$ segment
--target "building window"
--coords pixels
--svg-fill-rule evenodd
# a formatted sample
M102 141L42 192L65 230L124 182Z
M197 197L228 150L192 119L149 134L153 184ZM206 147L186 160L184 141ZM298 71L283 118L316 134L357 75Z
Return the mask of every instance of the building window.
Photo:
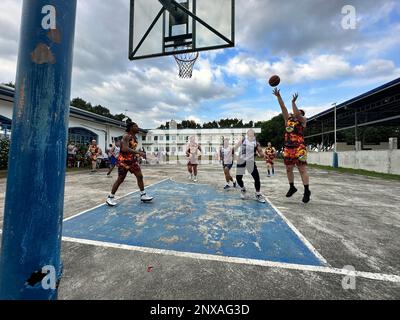
M142 137L142 141L146 141L146 136L144 134Z
M178 152L183 152L183 147L178 147Z
M172 141L176 141L176 136L173 136L171 137Z
M158 136L154 136L154 141L158 141Z
M147 151L150 152L152 151L152 148L151 147L147 147Z
M159 136L159 141L164 141L164 136Z
M92 140L96 140L98 143L98 135L86 129L82 128L69 128L69 135L68 139L70 142L74 142L74 144L78 147L84 146L85 147L89 144L90 144Z

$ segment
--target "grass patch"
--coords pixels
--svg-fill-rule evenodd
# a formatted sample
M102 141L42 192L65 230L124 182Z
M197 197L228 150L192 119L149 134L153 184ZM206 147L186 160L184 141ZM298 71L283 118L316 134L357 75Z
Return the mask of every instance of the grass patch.
M400 181L400 175L382 173L371 171L359 169L345 168L340 167L338 168L334 168L330 166L326 166L313 164L308 164L309 168L320 169L343 173L360 175L364 176L373 177L379 178L387 180L395 180Z

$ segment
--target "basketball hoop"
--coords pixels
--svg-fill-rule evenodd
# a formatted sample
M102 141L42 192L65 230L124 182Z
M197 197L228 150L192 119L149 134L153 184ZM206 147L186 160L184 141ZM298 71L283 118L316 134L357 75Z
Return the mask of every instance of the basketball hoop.
M199 56L199 52L192 52L190 53L186 53L174 55L174 57L178 65L179 69L179 77L182 78L187 79L192 77L192 73L194 65L196 61Z

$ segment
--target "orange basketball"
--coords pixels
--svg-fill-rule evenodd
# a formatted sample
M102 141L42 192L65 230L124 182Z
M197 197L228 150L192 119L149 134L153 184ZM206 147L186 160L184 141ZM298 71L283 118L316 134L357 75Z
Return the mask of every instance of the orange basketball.
M269 80L269 84L271 87L275 87L279 85L280 83L280 77L277 75L273 75Z

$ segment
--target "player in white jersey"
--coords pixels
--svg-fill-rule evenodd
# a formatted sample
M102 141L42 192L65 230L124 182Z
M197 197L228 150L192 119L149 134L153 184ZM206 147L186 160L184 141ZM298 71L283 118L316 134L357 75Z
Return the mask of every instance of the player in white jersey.
M230 147L229 144L229 140L230 139L226 138L224 140L224 144L220 149L219 155L219 159L222 163L226 181L226 186L225 184L224 190L227 190L233 187L236 188L236 183L230 173L231 168L232 170L234 159L234 148ZM230 184L232 181L232 186Z
M189 174L189 179L194 181L192 182L197 182L198 168L198 163L199 165L198 158L199 156L201 151L201 147L196 141L195 135L194 137L193 135L190 139L186 149L186 155L188 159L188 162L187 166Z
M251 174L253 178L256 192L256 200L262 203L266 202L261 192L261 184L259 172L256 165L256 158L257 152L260 157L264 158L264 153L260 145L256 140L255 133L253 129L251 129L247 132L247 136L242 138L235 146L235 150L239 149L240 151L238 160L237 165L237 172L236 179L238 184L241 188L241 195L242 199L246 199L246 189L244 185L243 176L247 170Z

